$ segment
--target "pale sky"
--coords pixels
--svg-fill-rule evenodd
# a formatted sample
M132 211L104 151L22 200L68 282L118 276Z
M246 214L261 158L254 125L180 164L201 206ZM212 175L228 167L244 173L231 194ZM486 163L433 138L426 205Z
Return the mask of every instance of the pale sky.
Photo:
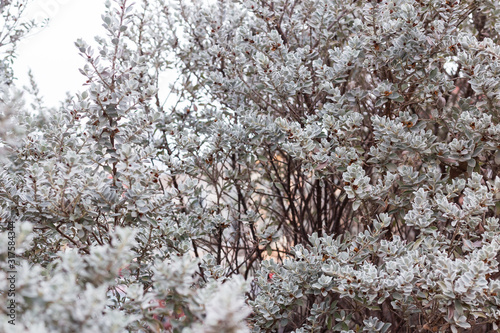
M101 26L101 15L104 10L104 0L33 0L25 12L27 18L34 19L39 22L44 18L50 18L48 26L25 37L18 46L18 56L14 63L14 72L18 80L16 84L20 86L29 84L27 72L31 68L45 102L49 106L57 106L58 102L64 99L66 91L75 92L81 90L85 80L78 70L84 63L83 58L79 55L74 43L78 38L82 38L93 45L94 36L105 32Z
M14 64L14 74L18 79L16 83L19 87L29 84L28 70L31 69L47 106L56 106L66 97L66 91L73 93L85 89L82 85L85 81L84 76L78 70L85 63L74 44L78 38L82 38L88 43L95 46L94 37L98 35L105 36L101 17L105 8L105 0L32 0L25 13L25 18L34 19L40 22L46 18L50 19L48 26L32 33L25 37L18 46L17 52L18 56ZM161 77L160 96L166 96L169 90L168 85L174 73L170 72Z

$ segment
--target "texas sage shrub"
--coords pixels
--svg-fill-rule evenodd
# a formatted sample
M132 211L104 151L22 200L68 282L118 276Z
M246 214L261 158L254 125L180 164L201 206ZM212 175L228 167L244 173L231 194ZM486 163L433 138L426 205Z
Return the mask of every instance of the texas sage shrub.
M6 330L25 330L33 321L46 331L102 330L198 332L426 332L495 331L500 323L498 270L500 190L500 136L498 87L500 11L497 1L390 0L386 1L286 0L270 1L144 1L132 5L125 0L110 2L102 20L107 36L96 38L95 46L79 40L76 44L87 63L81 70L88 88L49 112L25 113L18 118L26 133L22 140L4 143L10 152L0 175L1 218L16 225L17 235L30 239L17 255L24 288L18 285L18 326L3 325ZM177 100L167 107L159 87L160 74L171 67L180 74L172 89ZM58 289L69 294L66 299L49 300ZM66 316L51 315L66 307ZM29 274L39 270L44 279Z
M447 1L221 1L211 7L181 2L177 12L185 41L175 45L184 83L193 107L207 99L211 108L221 110L210 119L197 112L190 117L204 124L195 133L206 146L190 155L206 172L205 180L228 197L236 217L256 213L259 220L238 222L236 236L243 224L254 244L244 249L250 259L265 245L271 260L262 261L256 273L255 292L248 297L254 313L250 319L255 331L321 332L347 330L386 331L446 331L498 329L498 261L499 137L498 89L495 78L498 66L498 6L497 2Z

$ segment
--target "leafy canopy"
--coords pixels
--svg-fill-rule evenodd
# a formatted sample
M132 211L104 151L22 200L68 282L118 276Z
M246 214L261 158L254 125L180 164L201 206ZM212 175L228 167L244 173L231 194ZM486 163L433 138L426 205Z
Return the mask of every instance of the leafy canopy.
M0 313L4 332L124 332L401 332L497 330L500 323L500 286L498 270L500 194L500 111L499 60L500 7L497 1L388 0L384 1L293 0L151 1L109 0L103 19L104 35L91 43L80 40L75 43L86 63L82 70L86 88L54 109L44 107L33 84L34 113L19 104L19 91L11 85L2 85L2 118L0 133L5 154L0 166L0 218L15 228L17 263L16 295L18 322L9 326L7 312ZM177 101L165 103L159 87L159 76L171 67L179 76L171 90ZM7 272L9 233L0 237L0 265ZM0 7L4 15L17 5L11 1ZM8 274L0 274L0 284L7 286ZM9 296L4 292L0 296L5 305ZM4 78L11 72L2 66Z

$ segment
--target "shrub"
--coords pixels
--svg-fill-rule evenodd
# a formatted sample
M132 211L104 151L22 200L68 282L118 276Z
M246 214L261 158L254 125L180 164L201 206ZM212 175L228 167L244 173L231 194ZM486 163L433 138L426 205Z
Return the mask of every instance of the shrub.
M87 89L51 112L25 115L21 121L27 133L21 142L5 142L10 152L0 175L1 218L17 228L16 235L30 240L18 255L18 325L38 324L37 331L87 331L298 332L401 332L497 330L500 321L498 272L500 188L500 143L498 67L500 9L496 1L344 1L308 0L187 2L144 1L133 6L125 0L116 0L102 17L107 36L96 38L97 49L80 40L76 44L87 63L81 71L87 81ZM173 90L178 100L167 109L158 88L160 74L171 66L180 74ZM5 324L5 330L23 329ZM62 292L68 297L52 298Z

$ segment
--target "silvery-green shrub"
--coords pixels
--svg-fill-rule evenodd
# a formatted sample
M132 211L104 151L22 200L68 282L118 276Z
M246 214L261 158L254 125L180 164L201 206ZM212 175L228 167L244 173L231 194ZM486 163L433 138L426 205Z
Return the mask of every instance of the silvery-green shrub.
M500 322L500 286L498 270L500 194L499 56L500 8L496 1L387 0L383 1L291 0L265 1L142 1L133 5L125 0L111 2L102 18L106 34L91 43L79 40L75 44L87 63L81 70L87 83L84 90L55 109L18 113L25 134L18 140L3 141L8 153L0 174L1 219L15 223L19 242L19 296L18 329L55 331L292 332L484 332L497 330ZM170 95L160 90L160 76L171 67L179 75Z

